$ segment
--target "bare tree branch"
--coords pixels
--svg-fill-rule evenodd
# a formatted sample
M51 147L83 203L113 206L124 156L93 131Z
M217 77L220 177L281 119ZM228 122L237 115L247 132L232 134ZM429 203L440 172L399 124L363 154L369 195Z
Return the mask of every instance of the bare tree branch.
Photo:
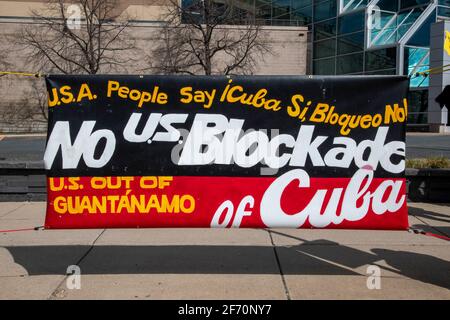
M163 74L202 74L206 75L219 74L252 74L255 70L259 61L263 60L266 54L273 54L267 40L267 36L261 26L257 24L254 16L250 13L239 9L233 0L193 0L188 4L174 0L168 0L169 4L162 19L167 23L162 28L160 44L149 54L149 59L153 72Z
M0 50L0 71L9 71L10 64L7 60L7 56L6 51L4 48ZM0 77L6 76L1 74L0 73ZM0 40L4 40L2 39L0 39Z
M133 65L137 51L134 39L127 34L130 26L130 17L118 14L121 10L117 10L118 0L45 0L45 5L43 9L31 12L33 19L32 23L24 24L19 36L10 36L9 43L12 43L8 53L22 51L28 68L32 72L74 74L89 74L117 72L127 73ZM27 82L24 86L21 81L20 87L25 89L19 100L3 102L0 111L0 122L12 125L25 124L33 125L47 122L47 97L44 82L33 79L19 79ZM11 81L19 81L10 77L2 79L2 87L7 88L12 86ZM2 62L7 55L0 51L0 67L2 67Z
M23 27L20 38L16 42L28 53L28 63L42 72L58 72L66 74L95 74L99 72L126 72L135 55L133 53L136 49L134 40L127 33L130 26L129 17L119 17L115 9L118 0L47 0L44 10L31 12L36 24L27 25Z
M29 89L25 91L23 97L17 101L11 102L4 108L0 111L0 122L5 124L14 125L26 123L33 124L42 123L46 123L48 119L47 106L47 98L44 81L35 81L34 79L30 79L30 84Z

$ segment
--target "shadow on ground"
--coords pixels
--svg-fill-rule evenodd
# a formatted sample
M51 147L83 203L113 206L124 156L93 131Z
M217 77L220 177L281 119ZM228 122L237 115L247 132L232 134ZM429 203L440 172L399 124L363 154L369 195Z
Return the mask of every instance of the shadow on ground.
M280 274L273 246L169 245L171 246L105 246L85 246L24 246L6 247L16 263L24 267L30 275L64 275L69 265L78 264L83 274ZM283 275L365 275L365 269L357 271L353 269L385 260L388 267L380 266L381 268L412 279L450 289L450 262L428 255L409 252L375 248L368 252L345 246L326 240L304 241L298 245L277 247L276 252L281 264ZM277 234L292 237L276 231Z
M436 212L419 208L411 207L411 205L408 209L409 211L409 215L415 217L423 222L420 218L426 219L432 222L432 225L424 224L415 224L411 226L414 229L419 229L430 232L435 233L449 237L450 237L450 226L444 225L438 225L441 224L450 224L450 216Z
M439 222L450 223L450 216L432 211L419 208L412 207L408 207L408 211L409 215L414 216L420 218L424 218L429 219L433 221Z
M415 224L410 226L412 227L410 228L421 230L448 237L450 236L450 226L436 226L430 227L429 225L423 224Z

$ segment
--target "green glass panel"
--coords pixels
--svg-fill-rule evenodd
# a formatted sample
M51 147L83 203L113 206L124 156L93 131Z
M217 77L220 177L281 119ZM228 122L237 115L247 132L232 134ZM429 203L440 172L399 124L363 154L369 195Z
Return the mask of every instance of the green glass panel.
M355 32L359 31L364 30L365 17L365 13L364 11L360 11L355 13L349 14L339 17L338 26L339 24L339 34L343 34Z
M295 21L299 21L299 25L307 25L311 23L312 21L312 6L301 7L297 7L293 6L292 9L291 15L291 19Z
M408 94L408 124L427 124L428 122L427 114L428 106L428 90L411 90Z
M316 75L334 75L335 73L335 58L331 58L327 59L315 60L313 63L313 73Z
M338 54L344 54L348 53L361 51L364 50L364 32L356 32L358 33L351 34L344 36L338 37Z
M338 56L337 58L336 69L336 74L345 74L361 72L363 71L363 64L364 54L362 53L356 53L358 54L353 54L342 56Z
M330 0L332 1L327 1L314 4L314 17L315 21L319 21L324 20L331 18L336 17L337 13L337 1L335 0Z
M332 19L320 23L316 23L314 26L314 39L317 40L333 37L336 35L336 19Z
M450 7L438 7L438 16L443 17L450 17Z
M333 56L336 54L336 41L333 37L333 39L325 40L317 42L314 43L314 57L315 59L328 57Z
M380 70L368 72L365 72L366 75L396 75L396 69L388 69L386 70Z
M344 12L345 12L358 9L363 7L368 4L368 0L342 0L343 2L343 7L342 5Z
M430 0L400 0L400 9L408 8L421 5L426 5L430 3L432 1Z
M365 68L366 72L370 71L381 70L387 69L396 68L396 48L394 47L392 48L387 48L378 50L368 51L366 53L365 64Z
M376 4L381 10L392 11L394 11L393 12L398 10L398 1L400 0L381 0Z

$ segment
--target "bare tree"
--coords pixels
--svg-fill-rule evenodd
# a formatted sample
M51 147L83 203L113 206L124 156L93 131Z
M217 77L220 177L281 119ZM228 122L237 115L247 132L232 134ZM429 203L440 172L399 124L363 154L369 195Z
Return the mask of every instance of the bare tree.
M36 24L27 25L23 28L21 36L18 41L26 50L29 62L33 67L40 71L47 72L51 71L67 74L95 74L99 72L124 71L133 59L131 54L135 48L134 42L127 34L127 29L130 25L130 19L120 19L116 0L47 0L45 10L32 12Z
M8 49L13 52L21 51L26 59L28 69L35 72L49 73L51 72L67 74L95 74L101 72L127 72L128 68L134 60L133 56L136 51L133 39L129 36L127 31L130 26L130 17L121 16L117 0L46 0L44 8L38 11L32 11L33 21L24 25L19 36L8 39L12 46ZM44 83L35 79L15 79L13 75L2 79L1 87L6 90L16 83L10 81L20 81L18 88L15 92L21 91L20 98L0 102L0 122L10 126L19 126L25 130L35 130L32 128L42 128L47 121L46 92ZM3 59L0 51L0 66Z
M272 54L272 50L268 43L266 34L256 20L253 14L237 7L237 3L232 0L193 0L187 5L187 1L169 0L169 4L162 20L166 22L162 29L162 38L159 45L154 49L150 57L151 67L155 72L163 74L202 74L206 75L217 74L253 74L259 60L263 60L266 54Z
M35 99L35 103L37 104L38 108L34 108L35 112L34 111L34 115L31 116L32 118L42 122L47 122L48 120L48 113L47 100L48 102L47 94L45 86L45 83L42 81L38 82L34 81L31 86L31 94Z
M35 79L31 79L27 80L23 80L29 82L28 90L25 90L22 97L16 101L10 101L7 106L2 109L0 113L0 122L13 126L19 124L23 125L28 124L29 126L43 124L47 123L48 118L47 105L47 98L45 86L43 81L35 81Z
M7 60L7 56L6 51L5 49L0 49L0 71L8 71L8 69L10 65ZM5 76L5 74L0 74L0 78L1 77ZM2 39L0 39L0 40L4 40Z

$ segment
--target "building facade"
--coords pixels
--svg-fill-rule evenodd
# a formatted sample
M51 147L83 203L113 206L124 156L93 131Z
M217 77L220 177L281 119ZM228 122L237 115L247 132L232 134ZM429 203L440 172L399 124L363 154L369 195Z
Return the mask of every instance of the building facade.
M436 131L439 126L443 124L441 118L445 118L434 100L446 85L450 84L442 75L436 74L429 76L416 76L417 73L431 68L442 67L446 59L441 56L446 31L450 31L447 23L434 34L434 41L430 42L432 25L450 19L450 0L278 0L272 1L250 0L256 13L266 24L277 25L293 25L308 26L310 31L311 52L308 64L310 72L315 75L407 75L411 77L409 98L410 104L408 124L410 129L422 128ZM431 64L430 59L432 51L439 58ZM430 82L439 84L432 86L434 90L429 90Z
M236 0L242 10L254 12L259 20L268 25L297 26L308 26L310 33L310 45L308 67L310 73L316 75L406 75L411 76L409 101L410 105L408 124L410 129L418 128L436 130L443 123L441 118L445 118L434 100L448 83L441 75L416 76L417 73L436 67L442 67L447 58L441 56L446 31L450 31L447 24L431 37L430 33L432 25L450 19L450 0ZM437 58L430 62L433 50ZM431 81L433 89L429 90Z
M352 75L371 75L375 74L398 75L406 75L411 77L409 99L410 105L408 123L410 129L423 127L434 131L443 123L439 120L441 111L433 107L436 91L429 91L430 77L426 76L418 76L417 73L438 66L430 66L430 52L434 50L430 34L432 25L440 21L447 20L450 16L450 0L371 0L357 0L323 1L315 0L313 4L313 13L310 27L312 31L313 49L311 62L313 74ZM444 42L445 32L442 31L440 39L435 44ZM436 78L440 75L431 75ZM442 91L443 87L437 89Z

